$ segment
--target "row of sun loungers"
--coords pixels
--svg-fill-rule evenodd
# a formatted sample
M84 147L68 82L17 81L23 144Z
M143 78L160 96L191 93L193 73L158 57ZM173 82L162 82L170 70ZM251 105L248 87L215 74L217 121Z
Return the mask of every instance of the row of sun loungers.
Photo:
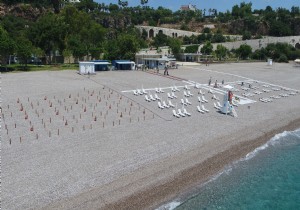
M214 108L217 108L215 109L220 110L222 107L220 103L218 101L216 105L215 101L213 104L214 104Z
M204 105L199 106L198 104L197 107L198 112L205 114L203 113L207 112L208 114L209 110L204 107Z
M282 97L280 96L273 95L269 97L275 99L280 99Z
M164 93L164 91L160 88L155 88L156 93Z
M187 106L187 105L191 105L192 104L186 97L184 101L184 99L181 99L181 104Z
M176 110L173 109L172 112L173 112L173 116L177 117L178 118L187 116L191 116L191 115L184 107L182 112L181 109L180 110L179 108L177 113Z
M160 96L159 98L157 94L154 95L154 98L150 93L149 97L148 95L145 95L145 100L149 102L159 100L161 100Z
M184 89L189 90L191 89L186 85L185 84Z
M219 101L220 100L217 96L213 95L212 99Z
M168 98L172 99L177 98L177 97L174 92L170 93L167 93Z
M286 94L279 94L279 96L284 97L288 97L290 95Z
M266 103L274 101L272 99L268 98L260 98L259 100L262 102Z
M202 103L208 103L208 99L207 101L203 95L201 96L202 97L198 96L198 101Z
M242 95L246 97L251 97L255 95L251 93L250 93L243 93Z
M168 108L172 107L173 108L176 106L173 104L172 103L169 99L168 104L164 101L162 102L159 101L158 103L158 107L161 109Z
M138 90L133 90L134 95L140 95L147 94L147 92L143 89L136 89Z
M185 92L187 91L184 91L184 96L187 97L193 96L193 94L189 91Z
M258 95L262 94L262 92L260 91L254 91L254 93Z

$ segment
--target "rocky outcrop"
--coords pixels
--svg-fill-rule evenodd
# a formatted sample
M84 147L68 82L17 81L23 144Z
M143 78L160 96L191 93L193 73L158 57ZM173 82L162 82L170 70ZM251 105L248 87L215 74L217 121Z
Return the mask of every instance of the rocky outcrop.
M111 16L107 16L100 19L96 21L101 24L103 27L113 29L124 29L130 26L132 26L132 22L130 17L129 16L115 17Z
M33 7L29 4L21 4L13 5L9 6L4 4L0 4L0 17L2 17L8 15L12 15L17 17L21 17L28 20L33 21L37 20L39 17L47 12L47 9L43 8L35 8Z

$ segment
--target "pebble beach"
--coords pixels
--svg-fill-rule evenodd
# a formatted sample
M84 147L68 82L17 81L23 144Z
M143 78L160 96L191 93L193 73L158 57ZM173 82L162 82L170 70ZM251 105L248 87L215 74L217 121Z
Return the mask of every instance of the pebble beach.
M244 156L263 144L276 134L286 130L293 130L300 127L300 68L290 64L276 64L269 66L265 63L230 63L232 64L194 65L183 65L169 71L170 76L164 76L163 72L149 71L115 71L99 72L95 75L80 75L75 71L49 71L1 74L1 180L2 184L1 209L155 209L181 196L196 186L200 186L232 162ZM234 107L238 117L224 114L214 107L214 103L222 102L226 91L225 84L234 87L233 95L245 102ZM172 103L175 107L158 108L158 100L147 102L144 95L156 95L163 101ZM174 117L172 111L184 108L189 112L191 116ZM197 105L204 105L209 111L201 114L197 109ZM200 104L198 97L206 97L208 102ZM187 98L191 104L182 105L181 100ZM145 90L144 94L134 94L136 90ZM212 77L212 85L208 86L208 79ZM167 97L173 92L177 98ZM212 87L217 79L218 88ZM190 96L185 96L183 92L191 92ZM180 91L172 91L176 86Z

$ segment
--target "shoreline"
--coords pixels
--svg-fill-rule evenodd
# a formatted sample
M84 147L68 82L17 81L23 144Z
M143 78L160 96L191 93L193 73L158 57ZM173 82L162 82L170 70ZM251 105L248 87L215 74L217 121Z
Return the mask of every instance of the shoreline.
M263 144L276 134L294 128L300 128L299 94L278 100L273 103L258 103L259 97L268 97L273 94L288 93L284 88L278 92L264 93L253 97L257 102L246 106L242 105L237 107L238 118L221 115L214 107L212 94L207 93L205 97L212 100L204 106L211 111L207 114L200 114L194 106L198 104L197 96L189 99L193 105L186 107L193 117L176 119L169 112L158 109L157 103L146 103L144 97L138 97L127 91L140 87L152 90L155 86L164 87L167 91L170 85L183 86L184 82L136 71L130 72L103 72L90 78L78 75L71 71L63 71L59 73L49 71L27 74L3 74L4 122L7 126L3 141L2 159L3 163L3 205L5 209L95 209L155 209L176 200L183 201L208 181L212 180L229 165ZM230 84L239 82L241 78L249 78L284 87L287 83L289 88L299 90L299 72L286 65L281 65L275 69L266 69L263 64L236 65L227 66L215 67L209 69L195 68L184 68L171 72L176 77L190 79L206 85L206 79L211 76L219 81L223 79ZM20 101L31 118L29 122L20 110ZM257 88L264 88L264 82L257 82ZM198 96L197 89L191 88L192 93ZM180 99L174 99L172 103L180 104ZM160 95L163 99L167 99L167 93ZM30 127L30 123L34 124L34 133ZM75 99L79 100L79 106L75 105ZM222 97L221 93L216 92L217 97ZM55 113L55 109L59 109L59 114ZM68 119L68 124L64 123L64 119ZM92 107L85 111L84 107ZM22 171L21 175L15 171ZM241 88L239 96L243 92ZM93 115L97 116L96 121Z
M183 198L188 198L191 194L191 192L195 191L223 170L225 166L244 157L255 149L263 145L276 135L285 131L292 131L300 128L300 118L299 118L289 122L289 123L278 128L273 129L254 139L241 142L232 146L228 149L213 156L181 172L174 175L172 179L170 179L164 183L156 185L135 193L130 196L106 205L103 209L156 209L174 201L174 199Z

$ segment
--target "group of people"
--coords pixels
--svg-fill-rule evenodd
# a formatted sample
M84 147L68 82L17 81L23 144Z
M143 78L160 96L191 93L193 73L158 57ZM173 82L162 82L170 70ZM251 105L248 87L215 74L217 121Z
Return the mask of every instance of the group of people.
M218 88L218 82L216 79L214 86L214 88ZM209 87L211 85L212 79L210 76L208 83ZM224 78L222 81L222 85L224 85Z

